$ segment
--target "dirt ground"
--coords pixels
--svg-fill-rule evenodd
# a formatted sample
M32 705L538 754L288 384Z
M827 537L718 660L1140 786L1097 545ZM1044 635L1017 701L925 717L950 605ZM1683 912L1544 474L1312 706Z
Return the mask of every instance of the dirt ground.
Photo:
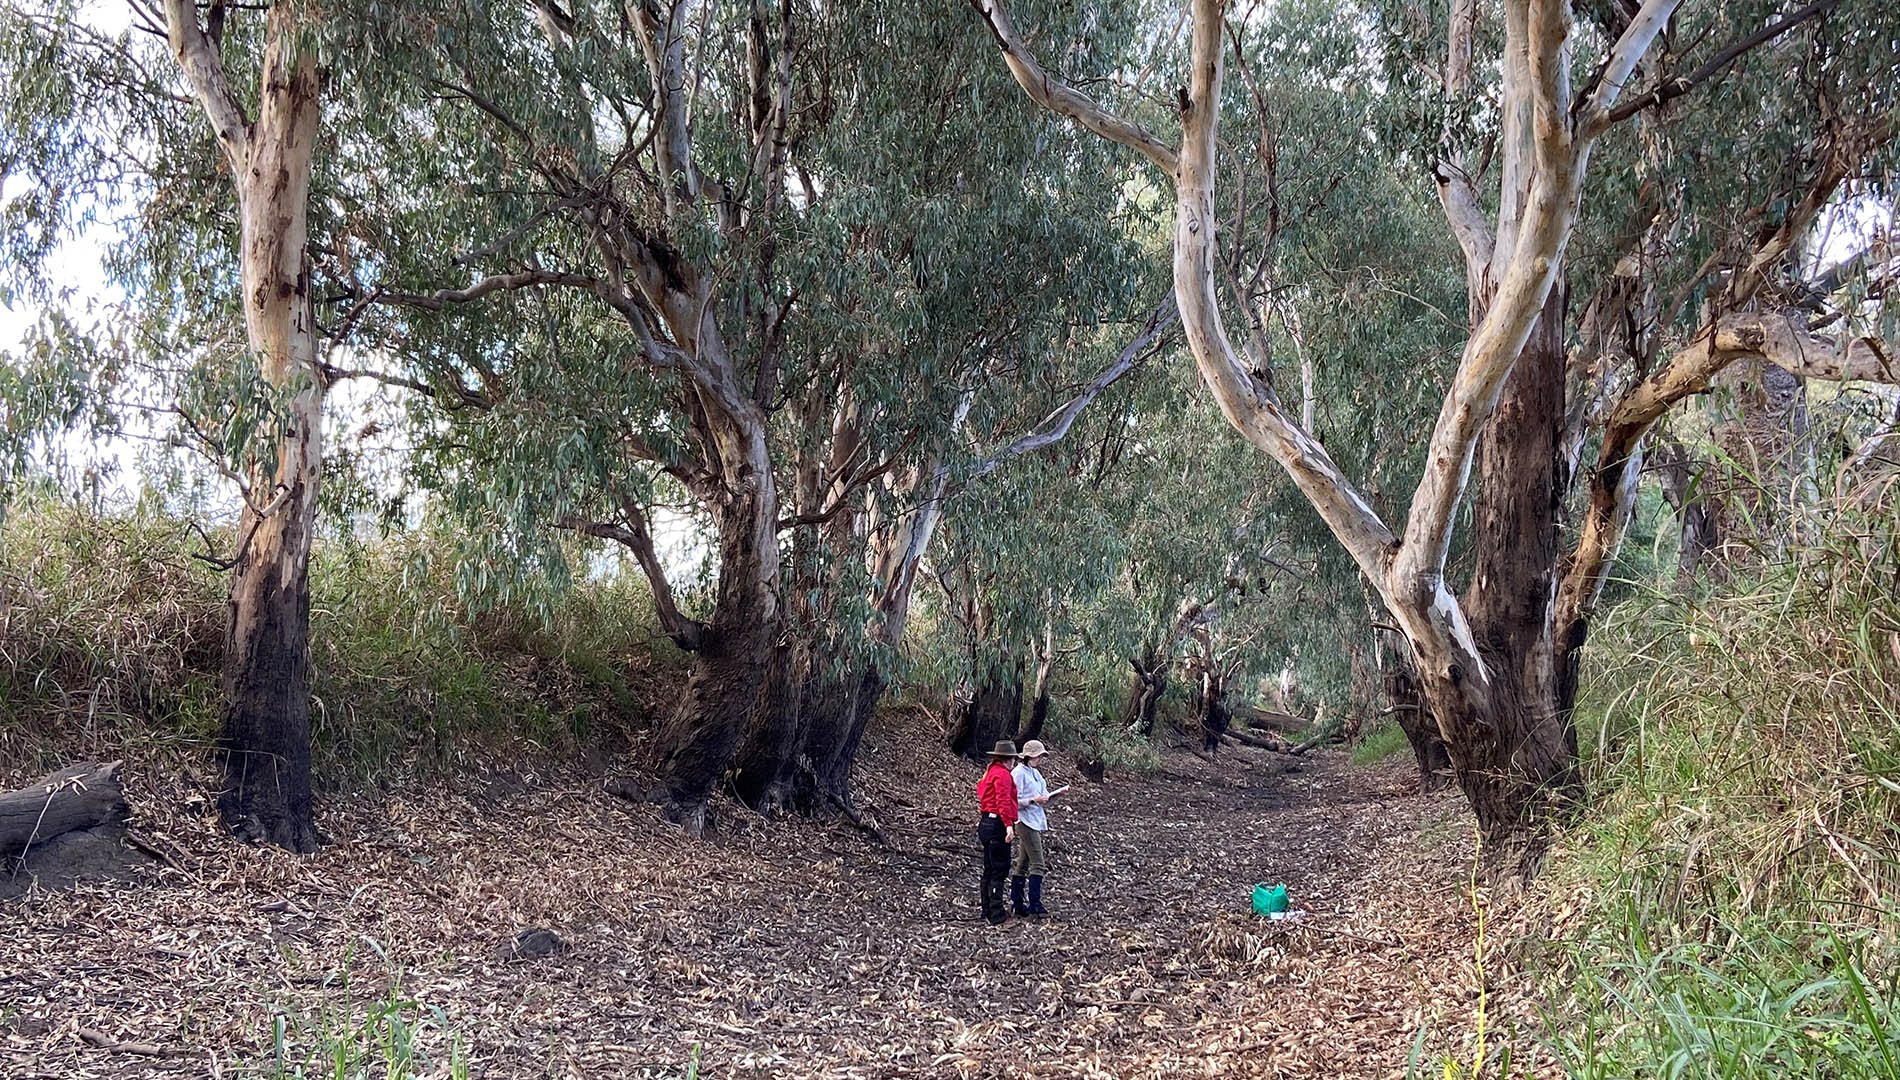
M239 847L221 837L196 778L132 779L138 831L173 858L137 881L0 903L0 1074L8 1077L207 1076L334 1075L338 1047L373 1059L364 1076L413 1046L416 1075L482 1077L681 1077L782 1077L1402 1077L1417 1054L1422 1075L1442 1076L1441 1054L1469 1060L1479 1009L1468 817L1456 797L1414 795L1406 762L1358 770L1336 751L1291 760L1263 752L1167 755L1161 773L1086 784L1058 754L1047 774L1077 787L1055 810L1046 921L992 929L978 920L972 790L979 773L922 734L875 731L860 762L860 798L882 825L884 845L846 823L766 822L725 804L716 840L688 841L649 808L614 799L581 772L516 765L321 808L331 845L307 859ZM1285 882L1303 918L1272 924L1247 912L1254 882ZM513 934L533 925L555 929L569 947L545 959L506 957ZM1518 1005L1494 991L1485 1000L1493 1032Z

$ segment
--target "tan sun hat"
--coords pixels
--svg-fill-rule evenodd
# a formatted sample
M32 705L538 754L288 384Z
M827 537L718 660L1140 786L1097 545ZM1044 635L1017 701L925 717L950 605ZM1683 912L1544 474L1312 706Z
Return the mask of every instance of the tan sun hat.
M1020 756L1028 761L1043 756L1048 752L1042 742L1033 739L1026 742L1021 749Z
M1020 756L1014 742L1010 740L999 740L988 754L992 758L1011 758Z

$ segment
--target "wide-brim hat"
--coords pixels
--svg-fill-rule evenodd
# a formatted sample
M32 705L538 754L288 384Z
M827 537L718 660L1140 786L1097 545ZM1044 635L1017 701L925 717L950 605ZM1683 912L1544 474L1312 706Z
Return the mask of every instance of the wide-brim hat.
M987 756L994 758L1004 758L1021 756L1013 740L999 740Z
M1033 759L1046 755L1047 749L1041 741L1032 739L1028 741L1023 745L1019 756L1026 759Z

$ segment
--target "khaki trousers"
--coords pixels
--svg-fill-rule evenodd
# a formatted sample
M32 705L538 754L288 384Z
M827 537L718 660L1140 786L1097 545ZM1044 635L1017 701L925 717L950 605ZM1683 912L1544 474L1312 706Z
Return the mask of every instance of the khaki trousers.
M1017 844L1011 872L1013 876L1043 876L1045 868L1045 832L1019 825L1016 831Z

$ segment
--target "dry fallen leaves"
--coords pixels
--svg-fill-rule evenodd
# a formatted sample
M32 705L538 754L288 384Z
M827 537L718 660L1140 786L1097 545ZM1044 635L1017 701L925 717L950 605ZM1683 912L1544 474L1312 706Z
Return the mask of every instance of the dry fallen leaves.
M454 1038L476 1078L680 1076L697 1047L703 1075L721 1077L1386 1077L1400 1074L1420 1028L1451 1050L1475 1023L1468 825L1456 796L1415 796L1402 766L1354 770L1340 754L1316 753L1292 774L1271 754L1168 755L1161 774L1080 785L1053 813L1047 921L992 930L977 920L970 802L976 773L921 734L884 725L867 745L859 770L862 800L882 824L888 847L841 823L761 820L728 803L716 840L688 841L650 809L606 796L595 778L541 762L529 773L465 775L323 807L331 845L305 859L227 842L185 780L154 781L129 765L139 828L176 857L130 885L100 885L0 904L0 1075L72 1077L246 1074L269 1066L275 1018L283 1016L293 1053L327 1011L333 1026L392 994L421 1003L423 1075L441 1072ZM1256 881L1286 882L1305 918L1272 924L1247 913ZM505 946L524 927L551 927L569 947L544 959L519 959ZM1493 989L1495 1015L1528 1013Z

